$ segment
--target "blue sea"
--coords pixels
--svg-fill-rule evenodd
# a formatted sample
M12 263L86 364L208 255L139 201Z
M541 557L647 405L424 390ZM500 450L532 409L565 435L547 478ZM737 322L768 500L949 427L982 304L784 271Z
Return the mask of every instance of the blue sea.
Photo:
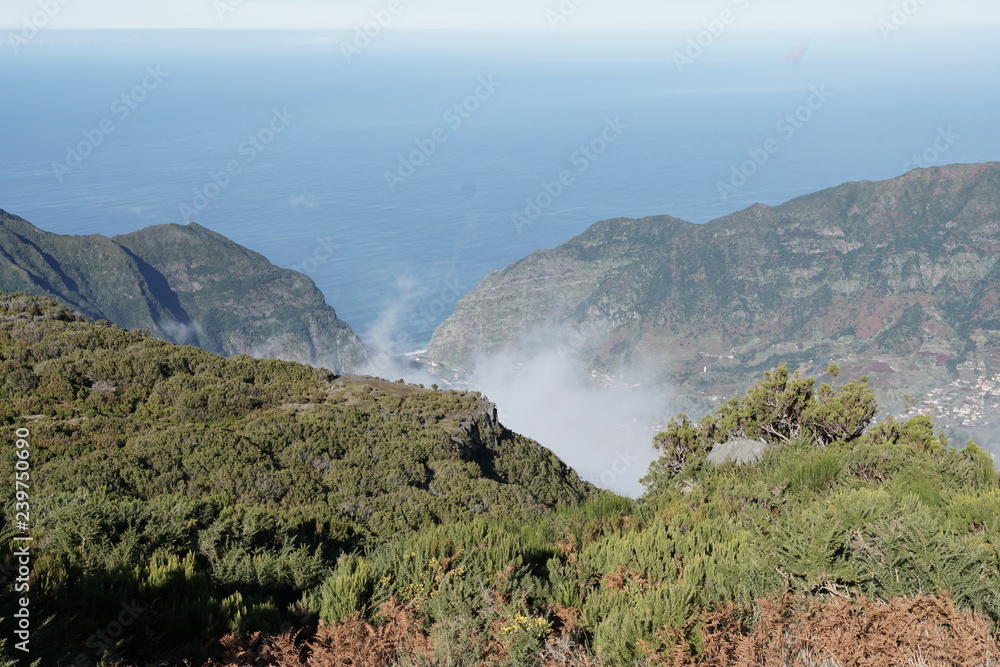
M402 351L421 349L458 300L485 276L541 248L555 247L603 218L670 214L699 224L758 202L772 204L847 181L891 178L914 166L999 160L1000 42L993 34L907 28L885 40L874 26L870 32L724 34L683 67L677 60L691 34L540 33L522 34L385 32L348 59L341 45L354 34L294 32L43 32L15 53L5 45L0 60L0 147L0 207L54 233L115 235L153 224L198 222L286 266L309 274L341 316L368 340L391 338Z

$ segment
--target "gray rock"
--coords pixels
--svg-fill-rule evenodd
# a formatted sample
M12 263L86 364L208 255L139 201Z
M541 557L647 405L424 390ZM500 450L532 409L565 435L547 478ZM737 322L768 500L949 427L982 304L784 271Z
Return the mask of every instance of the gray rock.
M763 455L764 451L770 447L769 443L748 439L736 439L714 446L707 459L711 463L719 465L728 461L734 461L741 464L750 464L759 461Z

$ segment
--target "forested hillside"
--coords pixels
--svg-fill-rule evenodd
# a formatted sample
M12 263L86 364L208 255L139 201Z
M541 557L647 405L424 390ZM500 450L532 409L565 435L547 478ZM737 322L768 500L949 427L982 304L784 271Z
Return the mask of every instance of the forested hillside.
M107 324L96 324L45 298L0 294L0 421L11 436L18 427L30 430L34 524L39 554L34 566L39 614L58 612L59 632L87 635L112 619L120 602L133 600L141 606L162 598L156 617L168 645L204 640L228 629L271 622L278 628L290 605L319 583L342 555L421 528L482 518L526 522L600 494L539 444L510 432L496 421L495 408L479 394L428 389L369 378L344 376L298 364L239 356L228 359ZM15 449L3 447L3 466L13 471Z
M58 235L40 230L21 218L0 210L0 291L19 292L49 297L95 320L104 319L130 329L144 329L165 340L198 346L221 355L247 354L323 365L338 372L361 369L367 362L368 353L347 324L340 319L308 276L275 266L263 256L195 223L159 225L111 238L98 234L83 236Z

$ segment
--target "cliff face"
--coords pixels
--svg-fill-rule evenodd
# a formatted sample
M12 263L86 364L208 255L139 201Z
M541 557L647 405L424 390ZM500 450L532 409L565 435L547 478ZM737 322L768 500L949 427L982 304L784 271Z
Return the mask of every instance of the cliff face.
M781 360L815 374L836 360L854 375L869 374L890 398L925 385L949 381L963 364L983 366L1000 359L1000 164L981 164L917 170L890 181L850 183L772 207L758 205L700 226L668 217L602 221L556 249L540 251L488 277L458 304L455 312L434 334L427 356L453 365L469 367L478 353L492 351L541 326L565 332L562 343L597 369L609 371L632 361L655 359L665 378L702 393L727 394Z
M366 350L306 275L273 266L267 259L197 224L155 226L130 234L110 238L99 235L71 236L46 233L16 216L0 211L0 289L53 298L89 317L111 321L123 327L145 329L166 340L195 345L222 355L246 354L322 365L338 371L360 368L367 360Z

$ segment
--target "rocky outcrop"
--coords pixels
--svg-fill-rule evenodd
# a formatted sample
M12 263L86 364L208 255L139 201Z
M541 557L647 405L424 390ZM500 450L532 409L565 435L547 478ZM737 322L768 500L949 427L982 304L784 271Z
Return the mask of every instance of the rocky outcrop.
M463 460L468 461L481 461L492 445L499 440L504 430L498 419L497 407L493 403L483 400L478 408L459 424L460 435L453 438Z
M708 462L716 465L720 465L727 462L734 462L740 464L751 464L760 460L764 453L770 445L761 441L746 439L735 439L714 446L706 458Z

